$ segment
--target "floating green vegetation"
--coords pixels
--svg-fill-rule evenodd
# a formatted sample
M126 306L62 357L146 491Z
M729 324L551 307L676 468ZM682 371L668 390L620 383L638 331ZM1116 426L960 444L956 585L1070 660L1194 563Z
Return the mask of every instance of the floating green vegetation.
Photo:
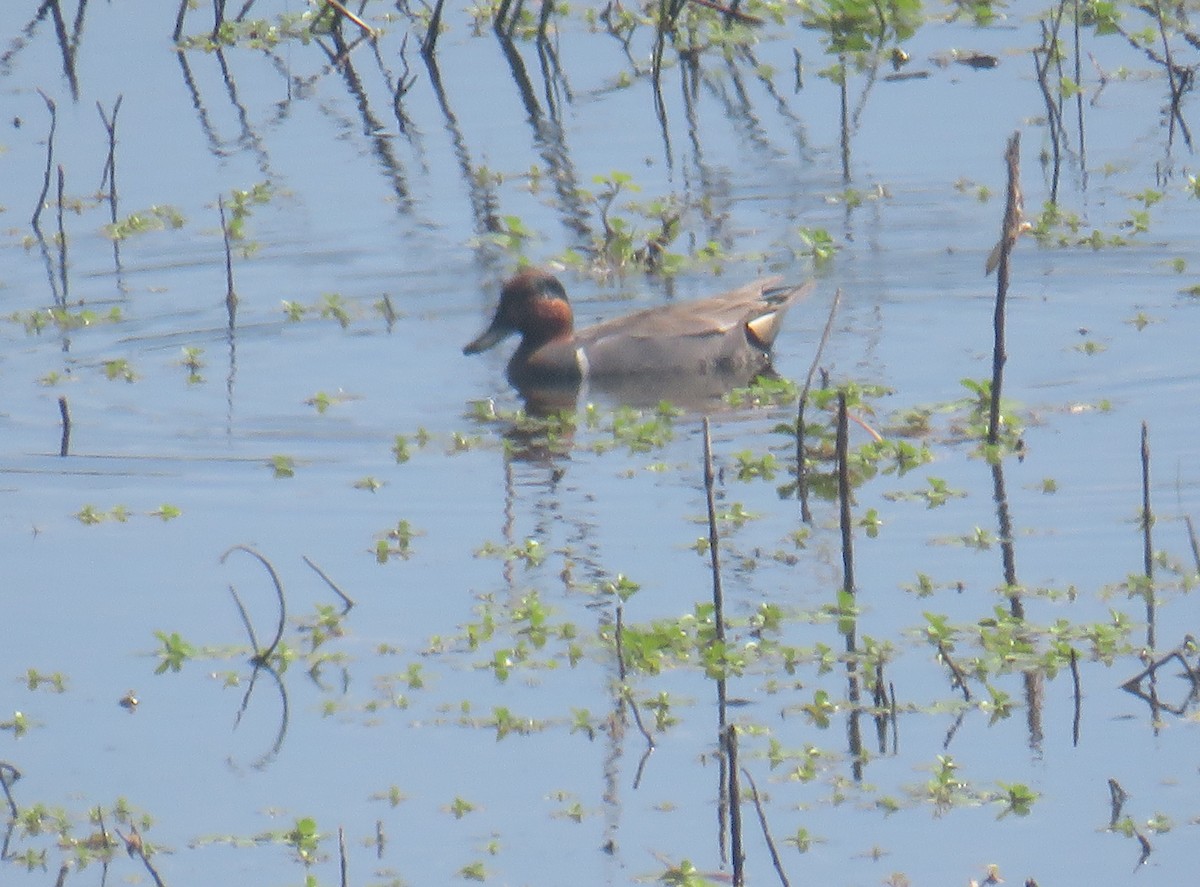
M726 395L726 400L733 406L741 408L786 405L794 403L799 396L800 388L794 381L783 378L764 375L756 377L748 387L735 389Z
M6 720L0 721L0 730L4 730L11 731L16 739L24 736L35 723L26 714L19 710L15 710L10 718Z
M305 399L304 403L315 408L318 414L325 414L331 407L342 404L355 399L355 396L340 391L334 394L322 391L319 391L309 398Z
M498 558L506 562L522 562L527 569L540 566L546 557L546 550L536 539L526 539L522 544L505 546L490 542L486 542L475 553L475 557Z
M957 498L964 498L968 495L965 490L952 489L944 479L935 477L926 477L927 489L911 491L900 491L885 493L884 497L891 501L923 501L929 509L942 506L952 499Z
M176 44L182 49L211 52L224 47L241 46L249 49L268 50L287 40L295 39L306 45L316 32L325 29L317 27L318 17L311 9L302 12L281 14L272 19L236 20L224 17L215 31L211 30L201 34L179 37Z
M61 806L49 806L40 802L23 805L19 814L11 823L6 858L24 866L27 871L77 868L81 870L92 864L97 864L114 873L121 872L126 858L140 859L146 868L152 868L150 861L159 849L144 837L155 825L149 813L135 810L125 798L119 798L109 806L95 806L82 811L73 811ZM121 877L134 879L140 876L128 870Z
M132 236L169 228L176 229L182 228L186 220L182 213L175 207L168 205L154 205L145 210L135 212L116 222L104 225L103 230L107 237L115 241L125 240Z
M825 0L823 2L802 8L801 19L805 28L819 32L827 53L831 56L849 56L861 63L867 54L889 43L898 44L910 38L926 20L921 0L895 0L882 4L871 3L866 0ZM820 72L820 76L839 82L844 67L834 66ZM990 4L979 4L982 8L990 10Z
M46 689L53 693L60 694L66 692L67 686L67 676L60 672L54 672L50 674L44 674L31 667L26 672L24 679L26 687L31 691Z
M614 213L616 200L622 193L638 193L641 189L629 173L614 171L606 175L596 175L592 181L599 188L594 192L581 188L579 194L585 204L595 210L599 225L590 250L590 271L604 275L619 274L635 268L671 276L684 268L685 256L667 250L680 234L683 208L678 199L672 196L645 202L627 201L623 206L624 210L638 217L638 221ZM578 257L572 252L563 257L564 265L579 265ZM641 220L651 222L650 228L640 228Z
M88 525L94 525L110 521L121 523L125 523L129 521L131 515L128 509L122 505L117 505L107 511L100 510L94 505L86 504L73 516L81 523ZM168 504L164 504L153 511L147 512L147 516L156 517L164 521L172 520L180 516L182 512L178 507Z
M132 366L128 360L123 358L118 358L106 361L103 364L106 378L110 381L123 381L130 383L136 381L138 377Z
M85 504L74 516L79 522L89 526L109 521L120 523L126 523L130 517L130 511L123 505L117 505L106 511L101 510L90 504ZM164 516L158 512L150 512L152 516Z
M242 255L247 258L257 252L260 246L257 242L248 240L246 223L253 213L254 208L268 203L274 198L273 189L269 182L256 183L250 189L233 189L230 193L230 201L226 205L228 212L225 229L230 242L238 244Z
M412 539L422 534L412 526L409 521L402 519L392 528L386 531L376 543L373 552L377 563L385 564L394 559L404 560L412 556Z
M199 371L206 365L201 358L204 352L203 347L185 346L182 350L182 356L178 364L188 371L187 381L189 385L203 383L205 380Z
M1044 247L1087 247L1097 250L1106 248L1127 246L1129 242L1125 233L1106 233L1094 228L1089 232L1079 215L1056 204L1047 203L1031 225L1030 231L1040 245ZM1132 235L1148 230L1148 218L1142 212L1135 212L1124 222L1119 225Z
M177 673L181 671L184 664L197 655L197 649L177 632L168 633L161 631L154 631L155 637L159 640L161 647L157 654L160 661L155 670L155 674L162 674L168 671Z
M803 248L798 251L798 255L812 258L814 267L819 269L828 264L834 257L839 247L827 230L822 228L802 227L797 231Z
M125 318L119 306L114 306L106 312L101 313L89 308L72 309L55 307L13 313L7 317L12 322L22 325L28 334L39 334L50 327L61 332L72 331L88 327L101 323L119 323Z

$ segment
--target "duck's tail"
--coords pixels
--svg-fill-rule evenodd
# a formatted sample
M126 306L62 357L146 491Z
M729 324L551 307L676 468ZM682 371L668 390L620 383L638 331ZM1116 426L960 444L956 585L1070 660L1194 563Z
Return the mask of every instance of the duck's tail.
M762 295L762 310L746 321L747 334L755 344L765 350L770 350L780 331L783 319L789 308L796 302L810 294L815 287L815 282L809 281L798 285L783 285L764 289Z

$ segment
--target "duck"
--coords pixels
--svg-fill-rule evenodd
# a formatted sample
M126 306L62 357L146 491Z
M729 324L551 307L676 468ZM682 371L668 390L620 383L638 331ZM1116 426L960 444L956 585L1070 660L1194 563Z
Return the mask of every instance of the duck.
M711 297L647 309L576 330L573 312L562 282L548 270L532 267L521 270L502 285L499 303L489 326L463 348L464 355L474 355L494 347L511 335L520 335L520 343L507 365L508 380L519 390L576 389L584 383L606 387L634 387L643 392L691 386L703 377L705 393L725 392L762 374L770 374L772 349L790 307L813 291L815 283L786 284L781 277L763 278Z

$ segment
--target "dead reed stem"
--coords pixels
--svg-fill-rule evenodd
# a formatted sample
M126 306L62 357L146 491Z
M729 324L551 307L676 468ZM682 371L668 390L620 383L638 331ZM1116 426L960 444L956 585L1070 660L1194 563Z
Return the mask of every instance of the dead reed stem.
M326 573L307 556L302 556L305 563L318 574L338 597L342 600L345 605L344 613L348 611L355 606L355 601L348 596Z
M1148 425L1144 420L1141 425L1141 444L1140 448L1142 495L1142 518L1144 573L1148 581L1153 581L1153 557L1152 534L1153 517L1150 494L1150 451L1148 433Z
M183 27L184 21L190 0L180 0L180 2L176 17L175 25L172 34L172 40L178 43Z
M714 487L715 479L713 465L709 416L704 416L703 424L704 483L706 496L707 515L709 532L709 548L713 587L712 592L714 609L715 641L722 649L722 657L724 656L725 628L723 613L723 592L720 563L719 542L715 504ZM725 724L726 686L723 672L717 681L718 701L721 729Z
M60 457L64 457L69 456L71 429L71 420L67 398L59 395L58 402L62 425L62 431L60 449Z
M1054 97L1050 80L1048 76L1050 67L1060 57L1057 48L1059 31L1065 6L1061 3L1052 17L1052 25L1048 27L1045 21L1040 22L1042 34L1042 46L1033 50L1033 58L1035 65L1035 73L1044 102L1047 116L1047 131L1051 141L1052 171L1049 203L1056 204L1061 168L1061 146L1063 131L1061 120L1061 110Z
M838 397L837 431L836 444L838 475L838 490L843 569L843 588L846 593L853 595L855 587L854 574L851 504L851 486L849 476L848 451L848 417L845 393L841 390Z
M427 60L433 57L440 32L442 12L445 0L437 0L430 18L429 25L421 45L421 53Z
M1197 572L1200 572L1200 539L1198 539L1194 523L1190 515L1185 515L1184 518L1188 533L1189 541L1193 557L1193 563Z
M11 815L11 819L16 820L20 814L11 791L11 785L21 778L22 774L17 768L6 762L0 761L0 786L3 790Z
M231 239L226 217L223 196L219 196L218 205L223 238L226 276L227 284L226 303L231 329L233 328L236 315L237 297L234 288L232 265Z
M964 696L964 700L969 702L971 698L971 694L964 674L952 658L942 641L939 640L937 646L939 657L944 661L951 672L955 682L961 690Z
M744 863L745 859L742 837L737 731L735 725L729 724L723 732L723 742L727 763L727 791L729 806L730 840L732 872L732 884L736 887L742 887L745 883Z
M1141 443L1140 447L1142 494L1142 518L1144 572L1147 585L1145 592L1147 617L1147 644L1150 650L1154 650L1156 638L1154 576L1152 533L1154 518L1151 506L1150 485L1150 451L1148 425L1144 420L1141 426Z
M781 859L771 833L760 796L754 779L747 769L743 768L741 772L750 786L751 792L751 798L754 804L763 834L766 843L782 887L790 887L789 881L784 870Z
M1076 650L1073 646L1070 651L1070 667L1073 684L1074 713L1072 734L1073 738L1073 746L1077 747L1080 739L1081 717L1081 682L1078 664L1078 655Z
M1000 441L1001 419L1000 406L1003 382L1003 370L1007 359L1005 342L1006 300L1009 283L1009 267L1011 252L1021 231L1022 211L1022 201L1019 164L1020 134L1017 130L1009 139L1005 153L1008 176L1006 205L1001 234L997 267L997 291L994 313L994 337L991 393L987 439L988 444L994 448Z
M59 164L57 168L57 217L59 260L59 270L62 302L65 304L68 299L68 287L67 254L68 248L64 220L65 188L65 174L63 166Z
M325 0L326 3L341 15L349 20L362 30L366 36L373 38L376 36L375 32L365 21L345 7L339 0Z
M47 149L43 186L39 195L31 221L31 226L37 235L41 238L40 221L40 216L50 189L51 177L53 166L54 140L57 122L57 111L55 102L39 88L38 93L43 99L50 114L50 125L46 141Z
M341 887L348 887L348 861L344 829L341 825L338 828L338 839L340 866L340 881Z
M804 416L808 396L826 346L831 336L834 322L842 295L840 287L835 293L820 340L807 374L798 400L796 430L797 486L797 496L801 504L801 520L806 523L812 523L812 516L808 501L807 473L805 464L806 450L804 442L806 426Z

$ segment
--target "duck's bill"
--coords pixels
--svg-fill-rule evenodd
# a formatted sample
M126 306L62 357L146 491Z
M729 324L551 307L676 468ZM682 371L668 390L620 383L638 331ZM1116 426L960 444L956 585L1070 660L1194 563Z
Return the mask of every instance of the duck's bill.
M490 327L463 348L463 353L469 356L489 349L496 345L514 331L498 323L493 323Z

